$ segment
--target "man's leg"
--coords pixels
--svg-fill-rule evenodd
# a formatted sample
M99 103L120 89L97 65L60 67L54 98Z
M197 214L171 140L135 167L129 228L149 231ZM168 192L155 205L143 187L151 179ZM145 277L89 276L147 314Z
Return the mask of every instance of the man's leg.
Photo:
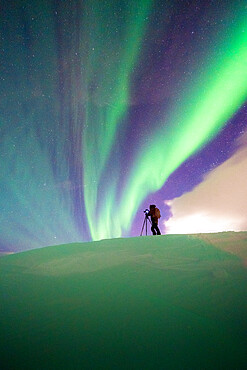
M154 236L155 234L156 236L155 225L153 222L151 229L151 230Z
M157 232L157 235L161 235L161 233L157 224L156 223L156 228L155 228Z

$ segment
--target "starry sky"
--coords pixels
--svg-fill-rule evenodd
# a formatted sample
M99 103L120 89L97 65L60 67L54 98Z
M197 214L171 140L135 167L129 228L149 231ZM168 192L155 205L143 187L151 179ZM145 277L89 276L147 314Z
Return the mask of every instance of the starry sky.
M247 168L247 3L242 0L179 0L168 1L164 0L9 0L0 5L0 49L0 250L21 251L50 245L118 237L139 236L144 218L143 210L155 203L161 211L160 228L163 233L217 232L228 230L247 230L247 181L245 176Z

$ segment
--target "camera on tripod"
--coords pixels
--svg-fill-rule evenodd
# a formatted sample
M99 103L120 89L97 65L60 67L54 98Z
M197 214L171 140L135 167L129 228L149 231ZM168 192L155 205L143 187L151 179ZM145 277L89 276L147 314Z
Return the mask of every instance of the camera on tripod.
M150 211L149 209L146 209L143 211L145 215L144 218L144 220L140 236L142 236L142 234L145 226L145 232L147 236L147 221L149 221L151 225L150 217L149 219Z

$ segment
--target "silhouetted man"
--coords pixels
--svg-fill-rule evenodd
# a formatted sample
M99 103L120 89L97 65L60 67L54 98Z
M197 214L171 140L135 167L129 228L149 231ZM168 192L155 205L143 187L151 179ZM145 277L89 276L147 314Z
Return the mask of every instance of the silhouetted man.
M158 227L158 219L161 217L159 209L155 206L157 205L150 205L150 209L149 214L151 217L152 227L151 225L151 230L154 236L155 235L161 235L161 233Z

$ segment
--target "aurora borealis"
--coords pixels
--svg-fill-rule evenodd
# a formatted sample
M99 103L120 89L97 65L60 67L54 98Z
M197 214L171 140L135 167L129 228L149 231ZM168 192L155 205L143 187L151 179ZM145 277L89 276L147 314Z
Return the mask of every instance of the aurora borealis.
M152 202L161 208L162 220L172 220L172 210L167 202L193 191L210 172L231 158L237 150L237 143L247 126L247 9L245 1L166 1L74 0L68 1L48 0L20 1L7 1L1 7L0 105L1 168L0 177L0 199L1 219L0 248L7 250L25 250L49 245L116 237L139 235L143 217L143 210ZM239 192L236 185L234 191Z

